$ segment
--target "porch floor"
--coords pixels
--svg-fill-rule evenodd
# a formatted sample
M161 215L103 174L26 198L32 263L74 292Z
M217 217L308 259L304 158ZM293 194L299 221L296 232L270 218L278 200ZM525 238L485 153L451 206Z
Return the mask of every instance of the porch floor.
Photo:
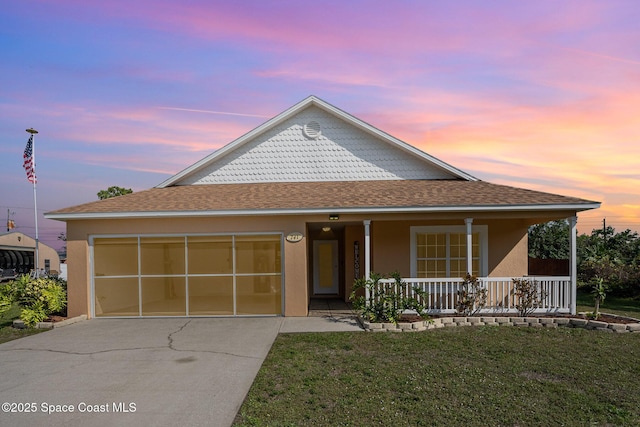
M351 303L346 302L341 299L321 298L312 298L309 303L308 317L321 317L344 318L354 318L358 316L353 309Z

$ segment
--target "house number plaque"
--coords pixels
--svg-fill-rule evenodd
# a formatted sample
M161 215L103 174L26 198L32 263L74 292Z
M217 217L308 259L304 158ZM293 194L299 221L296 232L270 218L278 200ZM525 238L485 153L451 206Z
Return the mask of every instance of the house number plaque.
M288 242L295 243L301 241L303 238L303 234L299 232L291 232L293 233L289 233L286 237L286 239Z

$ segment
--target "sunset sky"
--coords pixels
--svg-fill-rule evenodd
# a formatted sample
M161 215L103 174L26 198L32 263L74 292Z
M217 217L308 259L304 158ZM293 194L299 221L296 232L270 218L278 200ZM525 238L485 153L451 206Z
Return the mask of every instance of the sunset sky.
M40 240L57 248L56 238L65 224L42 218L44 212L97 199L96 192L113 185L142 190L157 184L312 94L460 169L486 181L602 201L602 208L580 215L577 227L582 234L602 225L603 218L618 231L640 229L640 1L616 1L330 1L150 1L23 0L4 2L0 13L0 155L1 160L0 215L4 224L8 208L20 232L34 236L33 191L21 163L29 126L41 132L36 137L36 165Z

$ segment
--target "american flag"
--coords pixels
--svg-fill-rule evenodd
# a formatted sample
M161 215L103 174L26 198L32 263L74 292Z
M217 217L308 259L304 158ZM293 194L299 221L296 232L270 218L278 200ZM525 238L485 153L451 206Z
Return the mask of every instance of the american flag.
M33 135L31 135L24 151L24 161L23 166L26 172L27 177L28 181L35 184L37 180L35 172L35 167L33 159Z

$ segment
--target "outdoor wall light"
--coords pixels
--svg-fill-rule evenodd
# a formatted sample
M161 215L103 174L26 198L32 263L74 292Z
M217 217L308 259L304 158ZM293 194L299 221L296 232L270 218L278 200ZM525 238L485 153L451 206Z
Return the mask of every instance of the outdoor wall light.
M337 214L330 214L329 216L329 220L339 220L339 215Z

